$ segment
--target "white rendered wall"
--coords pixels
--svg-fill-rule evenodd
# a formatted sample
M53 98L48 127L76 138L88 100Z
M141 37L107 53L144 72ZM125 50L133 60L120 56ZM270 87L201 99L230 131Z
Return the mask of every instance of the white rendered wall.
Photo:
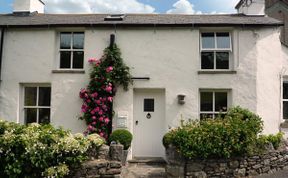
M265 133L277 133L280 122L279 114L281 105L279 99L280 91L278 75L282 65L282 57L276 55L282 51L279 39L279 31L274 29L258 30L256 34L254 29L224 29L232 32L233 50L233 69L237 74L198 74L200 66L199 39L199 29L164 28L151 29L147 28L127 29L117 29L116 41L122 52L122 56L125 62L129 66L134 77L150 77L150 80L135 80L131 89L127 93L119 88L114 105L116 119L117 113L124 111L128 113L128 127L133 133L133 88L166 88L166 115L165 128L176 126L180 123L180 119L199 118L199 89L226 89L230 91L231 105L239 105L258 113L265 121ZM58 41L57 31L51 29L17 30L9 29L6 33L4 44L3 71L3 80L0 86L0 118L12 121L20 122L21 107L20 102L20 83L50 83L52 88L51 111L52 123L58 126L63 126L70 129L74 132L83 132L85 128L85 123L76 119L80 113L81 101L78 96L79 90L88 84L89 72L88 57L101 57L103 50L109 43L109 34L114 33L114 29L85 29L85 74L67 74L51 73L57 67ZM177 101L177 94L186 94L186 104L180 106ZM265 98L269 93L269 99ZM68 29L61 29L68 32Z

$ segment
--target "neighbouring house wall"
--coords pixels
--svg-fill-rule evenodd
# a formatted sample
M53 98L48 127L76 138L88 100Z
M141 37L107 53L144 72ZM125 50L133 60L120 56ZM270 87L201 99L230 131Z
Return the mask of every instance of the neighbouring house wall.
M288 8L288 1L286 0L266 0L266 7L265 12L268 16L284 22L284 26L282 27L281 28L281 37L280 39L283 44L287 46L288 46Z
M245 1L244 4L242 5L237 9L238 13L241 13L249 15L263 15L265 14L264 10L265 12L265 0L249 0L247 5L246 5Z
M169 28L127 28L116 30L116 41L122 52L122 56L125 62L129 66L134 77L150 77L150 80L135 80L133 86L126 92L119 88L114 105L116 120L119 112L128 112L128 129L133 132L133 89L150 88L158 88L165 89L166 114L165 129L179 125L180 119L199 118L199 89L226 89L230 91L230 105L239 105L258 113L265 121L265 132L273 133L278 131L280 106L279 95L279 73L281 69L281 57L274 54L280 52L281 48L278 36L280 31L270 28L263 30L252 29L232 28L225 29L232 32L233 50L233 69L236 74L199 74L200 64L199 39L199 29ZM21 83L51 83L52 94L51 103L51 120L54 125L70 129L74 132L83 132L85 128L85 123L76 119L80 114L81 101L78 96L79 90L87 85L89 80L89 71L88 58L93 57L100 58L104 49L109 43L109 35L115 32L114 29L95 28L79 29L75 30L85 31L85 60L84 64L85 74L66 74L52 73L58 63L59 31L72 31L74 29L9 29L6 34L4 44L3 71L3 79L0 89L0 118L17 122L23 122L20 116L23 112L21 105ZM180 106L177 101L177 94L186 94L186 104ZM267 91L272 95L268 99L264 97ZM211 31L222 29L210 28ZM264 87L268 90L259 90Z

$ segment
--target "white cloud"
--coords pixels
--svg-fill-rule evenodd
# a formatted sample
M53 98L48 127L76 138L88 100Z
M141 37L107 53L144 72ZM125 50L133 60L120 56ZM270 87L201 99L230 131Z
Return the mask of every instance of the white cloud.
M177 2L173 4L173 9L168 10L167 13L172 14L201 14L201 11L195 11L194 9L194 5L187 0L178 0Z
M149 5L138 2L138 0L43 0L45 3L45 11L48 13L153 13L155 12L155 8Z

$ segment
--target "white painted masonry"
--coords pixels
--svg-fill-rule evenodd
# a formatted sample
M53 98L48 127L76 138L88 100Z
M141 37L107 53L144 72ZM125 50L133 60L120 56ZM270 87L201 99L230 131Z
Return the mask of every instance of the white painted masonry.
M40 0L15 0L13 6L14 6L13 10L14 8L13 12L33 12L37 11L39 13L44 13L44 3Z
M259 114L264 120L264 133L275 133L279 131L279 125L282 121L281 116L281 85L280 74L283 68L288 66L285 55L282 51L282 47L279 40L279 28L253 28L249 29L227 28L233 35L233 58L234 62L233 69L236 74L197 74L200 69L199 36L202 29L196 28L192 29L178 28L128 28L116 30L116 41L121 49L124 61L131 69L133 76L138 77L148 76L151 80L135 80L134 84L127 93L119 89L114 104L115 120L118 112L128 112L128 129L133 131L135 118L133 118L133 88L138 89L144 88L165 89L166 114L165 123L165 129L179 125L180 119L199 118L199 89L226 89L230 91L230 104L245 107ZM56 68L58 60L58 43L60 31L71 31L76 29L9 29L5 33L3 61L2 81L0 87L0 118L17 122L23 122L20 117L22 111L20 100L23 95L20 91L22 83L49 83L52 89L51 108L51 120L54 125L70 129L74 132L83 132L85 128L84 121L76 120L80 113L81 101L78 96L79 90L87 85L89 80L89 71L88 58L101 56L104 48L109 44L109 34L114 33L114 29L100 28L88 28L76 30L85 31L85 61L84 66L85 74L69 74L52 73ZM185 93L185 105L178 105L177 95ZM212 28L207 30L213 31L218 28Z

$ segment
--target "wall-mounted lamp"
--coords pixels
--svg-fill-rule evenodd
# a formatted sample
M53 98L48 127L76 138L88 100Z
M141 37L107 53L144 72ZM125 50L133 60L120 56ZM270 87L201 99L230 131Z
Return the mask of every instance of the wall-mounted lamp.
M182 104L181 105L185 104L185 96L187 96L183 94L179 94L177 95L178 99L178 104Z

